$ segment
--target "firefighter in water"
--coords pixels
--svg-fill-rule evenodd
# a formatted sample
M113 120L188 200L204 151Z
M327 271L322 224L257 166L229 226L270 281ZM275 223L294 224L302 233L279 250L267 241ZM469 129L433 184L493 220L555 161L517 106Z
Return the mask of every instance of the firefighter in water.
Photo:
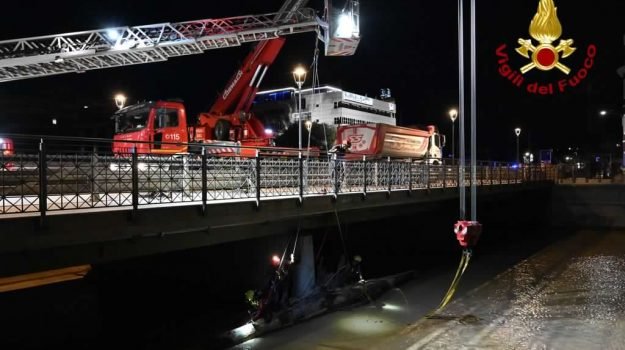
M291 285L291 266L295 262L292 255L291 260L282 262L280 258L274 257L272 260L271 275L264 287L259 290L249 290L244 294L250 308L249 312L254 322L262 318L266 322L270 322L273 318L274 313L282 310L288 307Z

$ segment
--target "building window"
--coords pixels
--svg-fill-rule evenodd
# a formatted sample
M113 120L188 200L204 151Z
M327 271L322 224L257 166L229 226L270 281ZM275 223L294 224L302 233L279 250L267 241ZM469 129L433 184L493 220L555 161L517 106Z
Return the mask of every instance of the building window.
M376 108L353 104L346 102L342 101L340 102L335 102L335 108L345 108L353 110L359 111L381 115L389 117L391 117L395 114L393 112L382 110Z

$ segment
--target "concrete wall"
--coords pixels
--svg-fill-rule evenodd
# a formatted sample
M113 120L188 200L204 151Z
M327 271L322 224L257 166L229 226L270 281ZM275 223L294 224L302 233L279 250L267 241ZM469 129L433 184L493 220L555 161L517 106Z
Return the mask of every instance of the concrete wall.
M236 206L216 214L223 217L228 210L266 219L224 232L214 228L186 241L184 232L157 238L140 238L82 245L77 249L52 249L48 258L36 251L25 252L12 259L0 257L0 271L7 270L1 264L57 263L65 253L71 259L91 258L100 261L85 279L5 294L0 299L0 307L7 324L2 329L5 335L0 341L0 349L42 348L60 344L65 348L95 348L84 344L100 337L104 339L102 348L131 348L172 349L185 348L185 342L194 337L208 339L208 335L228 325L237 326L247 320L243 299L244 291L264 285L272 271L269 265L270 255L281 252L298 227L296 212L305 210L309 217L301 222L303 237L312 238L318 279L335 272L344 252L342 237L349 255L362 255L363 275L368 279L410 270L425 274L444 266L454 268L461 252L453 233L453 224L458 218L459 201L455 190L413 194L399 193L364 200L358 196L343 196L336 202L320 199L319 204L309 200L300 209L293 202L277 201L266 203L255 216L256 209ZM485 228L474 258L478 262L484 255L507 246L517 247L535 241L538 248L554 233L545 229L550 211L551 186L521 186L515 187L479 189L478 218ZM181 209L166 217L162 211L142 212L144 216L116 223L113 216L87 218L101 224L106 218L110 231L123 224L138 231L148 229L143 223L162 216L169 220L189 220L190 214ZM62 223L51 221L49 231L29 232L31 244L35 236L52 239L63 237L54 229ZM296 219L275 216L280 211ZM148 249L154 254L143 257ZM152 240L162 248L153 248ZM338 230L336 213L342 229ZM82 234L99 234L95 231Z
M558 227L593 228L625 228L625 186L616 184L604 184L602 185L562 185L554 186L552 196L551 209L552 225Z

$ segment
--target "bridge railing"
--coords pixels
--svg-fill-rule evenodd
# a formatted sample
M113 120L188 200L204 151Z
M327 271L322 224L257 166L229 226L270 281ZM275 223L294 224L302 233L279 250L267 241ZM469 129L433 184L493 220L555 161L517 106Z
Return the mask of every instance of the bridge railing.
M0 154L0 218L18 215L46 215L71 211L99 210L119 208L136 210L156 206L187 205L200 205L205 209L210 204L237 201L254 201L259 205L264 200L279 198L297 198L301 200L313 196L339 196L344 194L444 189L457 187L463 173L466 186L472 185L469 166L463 169L451 161L436 162L406 159L366 159L351 161L337 159L335 155L321 154L317 157L306 157L304 152L292 152L294 156L277 155L265 150L254 157L222 157L213 155L206 150L212 145L194 145L199 153L170 155L140 154L133 150L123 154L112 154L111 140L43 137L22 137L12 135L15 143L15 154ZM541 166L529 166L517 167L509 163L495 162L480 162L477 166L476 186L498 186L555 180L555 168Z
M616 163L610 163L606 164L589 162L559 164L554 168L557 172L557 184L603 184L622 183L623 172Z

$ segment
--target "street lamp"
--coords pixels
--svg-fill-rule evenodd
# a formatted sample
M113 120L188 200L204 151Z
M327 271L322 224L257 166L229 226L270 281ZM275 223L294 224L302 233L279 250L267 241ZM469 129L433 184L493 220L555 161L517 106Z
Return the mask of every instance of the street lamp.
M302 147L302 118L301 114L302 94L302 86L306 79L307 72L302 66L298 66L293 72L293 76L296 84L297 84L299 91L298 114L298 147L301 151Z
M455 162L455 122L458 116L458 110L456 109L452 109L449 111L449 115L452 122L452 164L456 163Z
M120 94L115 95L114 100L115 98L115 103L119 110L123 109L125 105L127 99L125 95L120 93Z
M519 138L522 130L520 129L522 128L517 128L516 127L515 132L517 139L517 150L516 161L518 165L520 161L519 150Z

